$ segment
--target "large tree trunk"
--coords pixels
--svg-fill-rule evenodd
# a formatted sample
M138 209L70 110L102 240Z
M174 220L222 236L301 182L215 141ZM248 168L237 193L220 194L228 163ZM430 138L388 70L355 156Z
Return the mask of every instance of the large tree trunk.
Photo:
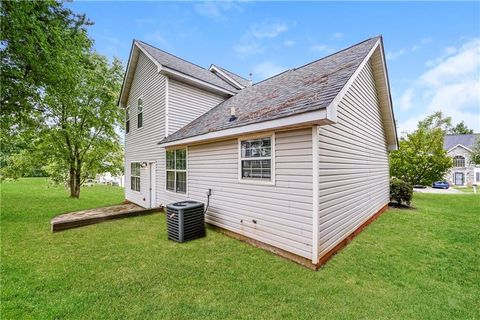
M69 179L70 179L69 183L70 191L70 197L73 198L79 198L80 194L81 180L81 172L80 167L75 168L73 165L70 169L70 174ZM79 161L77 161L77 166L79 163Z

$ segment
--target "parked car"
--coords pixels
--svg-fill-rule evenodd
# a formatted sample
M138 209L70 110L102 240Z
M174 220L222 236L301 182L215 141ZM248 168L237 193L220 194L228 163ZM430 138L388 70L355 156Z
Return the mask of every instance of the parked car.
M450 185L449 184L447 181L437 181L432 184L432 188L437 188L448 189Z
M414 185L413 188L418 189L424 189L428 186L420 185Z

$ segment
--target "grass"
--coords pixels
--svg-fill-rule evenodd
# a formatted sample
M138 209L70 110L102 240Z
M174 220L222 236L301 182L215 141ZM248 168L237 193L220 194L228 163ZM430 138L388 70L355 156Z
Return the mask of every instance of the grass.
M199 319L310 319L314 318L347 319L470 319L480 318L479 241L480 198L468 195L415 194L413 205L419 210L388 210L317 273L269 253L209 230L208 237L183 244L166 241L165 217L161 214L118 220L52 234L49 228L49 219L62 212L115 204L123 201L123 190L115 187L97 186L83 190L80 200L69 199L63 188L48 188L45 179L25 179L15 182L1 184L1 319L144 319L148 318Z
M457 187L453 186L454 189L467 193L472 193L474 192L473 187ZM477 186L476 189L476 194L479 195L480 195L480 186Z

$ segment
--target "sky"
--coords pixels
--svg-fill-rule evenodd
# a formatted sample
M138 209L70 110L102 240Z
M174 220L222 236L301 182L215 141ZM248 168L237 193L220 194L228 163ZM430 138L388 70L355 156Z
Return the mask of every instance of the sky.
M105 2L77 1L66 5L77 13L85 13L95 24L89 28L89 35L95 42L95 50L111 58L118 56L126 65L133 38L141 40L206 68L214 63L247 78L252 73L253 82L257 82L291 68L295 68L377 35L383 35L395 116L399 133L413 131L419 120L436 111L441 111L452 118L454 124L463 121L476 132L480 132L480 2L255 2L251 1L195 2Z

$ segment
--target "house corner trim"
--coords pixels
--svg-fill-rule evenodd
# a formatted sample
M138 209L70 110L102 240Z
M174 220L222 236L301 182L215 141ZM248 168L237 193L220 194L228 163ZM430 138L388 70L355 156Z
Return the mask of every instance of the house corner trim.
M319 232L319 145L318 126L314 125L312 128L312 264L318 264Z

